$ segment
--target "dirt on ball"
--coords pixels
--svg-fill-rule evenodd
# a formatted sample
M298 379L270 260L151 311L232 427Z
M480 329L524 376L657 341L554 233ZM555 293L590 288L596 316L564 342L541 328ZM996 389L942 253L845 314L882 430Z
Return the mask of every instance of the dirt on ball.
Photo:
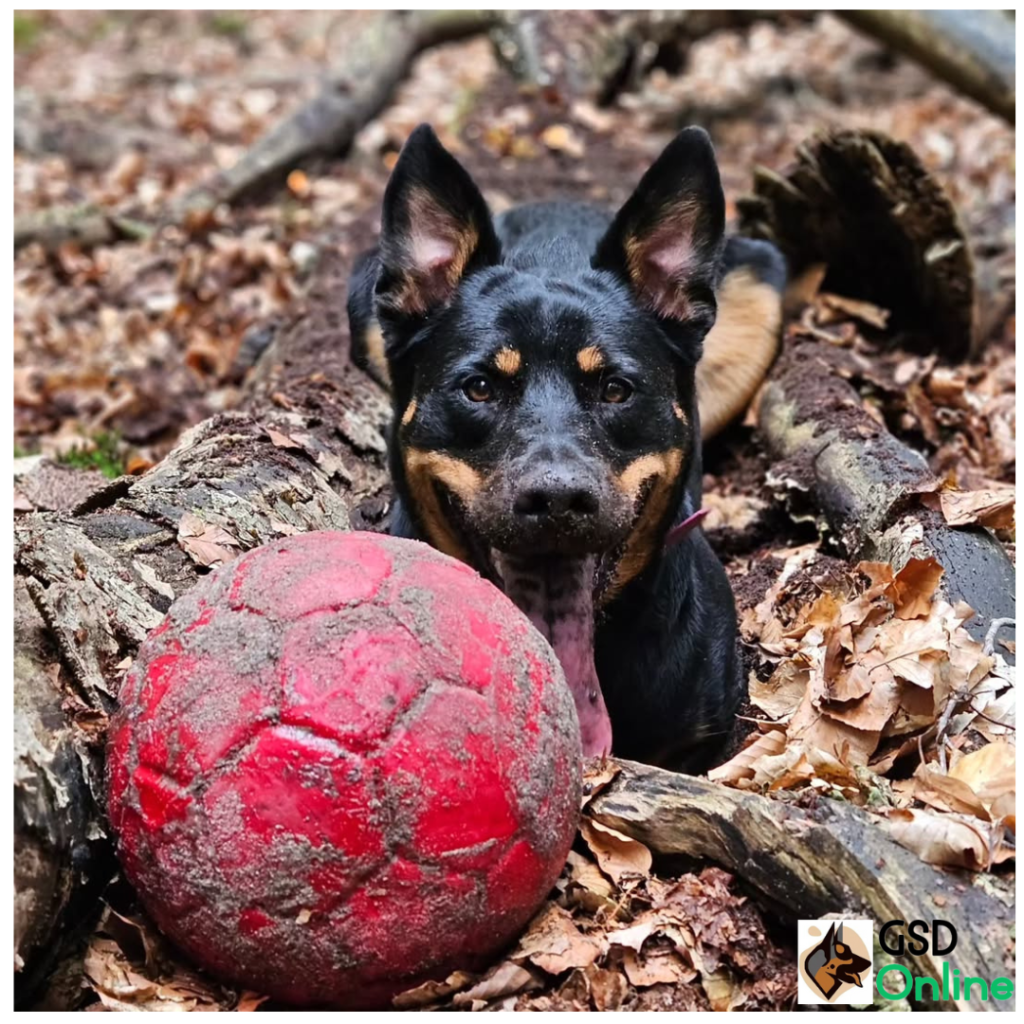
M215 573L172 606L165 622L148 638L126 678L110 737L110 814L124 871L158 925L202 966L232 981L291 1003L355 1008L387 1005L392 994L458 968L479 969L516 936L551 888L572 842L580 796L579 738L574 706L556 659L544 640L506 596L467 567L419 543L361 533L315 533L292 537L249 553Z

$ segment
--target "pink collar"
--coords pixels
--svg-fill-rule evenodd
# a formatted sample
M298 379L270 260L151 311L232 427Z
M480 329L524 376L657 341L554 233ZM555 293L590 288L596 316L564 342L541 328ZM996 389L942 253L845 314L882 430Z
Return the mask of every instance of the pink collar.
M710 509L700 509L680 523L672 527L666 536L664 546L666 550L680 543L688 534L694 530L709 513Z

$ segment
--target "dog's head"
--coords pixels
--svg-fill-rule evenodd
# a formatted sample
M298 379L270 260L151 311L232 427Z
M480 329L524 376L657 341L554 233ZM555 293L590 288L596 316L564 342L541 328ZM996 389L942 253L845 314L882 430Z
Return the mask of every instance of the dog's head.
M715 314L714 286L723 239L724 200L710 141L701 129L685 129L663 152L590 252L556 238L540 254L519 246L504 255L487 205L468 174L425 125L407 141L385 192L376 303L396 405L392 471L411 496L411 513L433 545L493 575L495 553L600 557L598 588L605 601L645 567L662 543L698 440L693 369Z

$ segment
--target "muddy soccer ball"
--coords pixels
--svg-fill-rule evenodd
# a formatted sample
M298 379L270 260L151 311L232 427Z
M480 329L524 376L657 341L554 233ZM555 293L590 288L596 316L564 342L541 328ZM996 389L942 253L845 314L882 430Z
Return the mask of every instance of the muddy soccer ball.
M551 649L510 600L469 568L416 542L360 533L314 533L289 538L252 551L216 572L173 605L165 622L147 639L126 678L109 738L110 813L124 870L154 920L197 964L228 980L292 1003L357 1008L387 1005L393 994L457 968L481 968L518 934L551 888L573 839L580 792L579 734L573 702Z

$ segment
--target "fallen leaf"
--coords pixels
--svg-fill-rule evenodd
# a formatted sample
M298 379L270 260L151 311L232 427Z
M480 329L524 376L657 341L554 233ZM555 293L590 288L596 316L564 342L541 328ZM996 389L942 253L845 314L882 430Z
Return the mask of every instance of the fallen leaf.
M620 1009L628 991L627 979L619 972L592 965L585 971L594 1007L600 1012L613 1011Z
M701 982L713 1011L720 1012L734 1010L743 1004L746 1000L746 995L736 978L727 969L720 969L714 972L703 974L701 978Z
M288 449L305 450L304 445L292 437L270 427L263 427L266 433L274 445L276 447Z
M179 522L178 541L183 550L198 564L205 567L221 564L231 561L239 554L238 541L221 527L214 524L207 524L197 516L191 513L185 513Z
M260 1005L268 1000L270 997L250 990L246 990L241 993L237 1004L234 1008L236 1012L252 1012L257 1010Z
M728 761L708 772L708 778L713 781L734 785L753 778L756 773L758 763L764 758L779 755L786 748L787 736L785 731L778 729L756 736L753 741Z
M1013 798L1015 794L1015 747L1004 741L1000 740L988 744L958 759L950 768L949 777L964 783L990 811L996 803L1002 801L1001 810L1008 808L1013 813ZM1003 800L1010 796L1009 803Z
M975 871L987 870L991 865L989 846L989 830L979 822L951 813L904 809L895 809L888 812L888 830L895 840L918 855L924 862L942 866L966 868Z
M573 968L582 968L594 962L603 952L602 942L583 934L573 922L571 914L559 906L553 904L546 907L530 924L510 957L518 962L525 958L550 974L560 974Z
M927 615L934 595L944 571L942 567L934 557L929 557L923 559L911 558L896 575L892 587L892 597L897 616L904 619L913 619Z
M582 158L585 154L585 148L581 139L569 126L562 124L554 124L545 129L540 136L541 141L550 149L557 152L563 152L575 158Z
M674 949L657 947L642 955L631 949L626 950L623 957L623 968L630 983L637 987L647 987L657 984L688 984L697 978L698 972L684 961Z
M396 1009L417 1009L443 1000L454 993L461 991L475 980L475 975L461 971L456 971L448 976L444 981L429 981L393 997L392 1004Z
M942 515L950 526L963 526L978 524L994 530L1013 530L1015 520L1015 488L1011 486L983 490L967 491L948 489L941 491L938 496Z
M608 933L606 937L609 944L629 948L639 953L644 943L654 931L655 923L649 919L640 923Z
M617 884L621 884L624 878L630 876L643 876L649 873L652 863L652 856L650 850L640 842L590 818L584 818L580 827L581 833L596 858L601 869Z
M787 659L778 666L767 681L761 682L752 671L748 688L749 698L752 703L775 721L787 721L795 713L806 691L810 676L810 668L794 659Z
M469 1006L479 1002L486 1002L518 994L524 991L541 987L539 980L529 970L510 961L505 961L492 968L477 984L467 990L457 992L454 996L452 1002L454 1006Z

